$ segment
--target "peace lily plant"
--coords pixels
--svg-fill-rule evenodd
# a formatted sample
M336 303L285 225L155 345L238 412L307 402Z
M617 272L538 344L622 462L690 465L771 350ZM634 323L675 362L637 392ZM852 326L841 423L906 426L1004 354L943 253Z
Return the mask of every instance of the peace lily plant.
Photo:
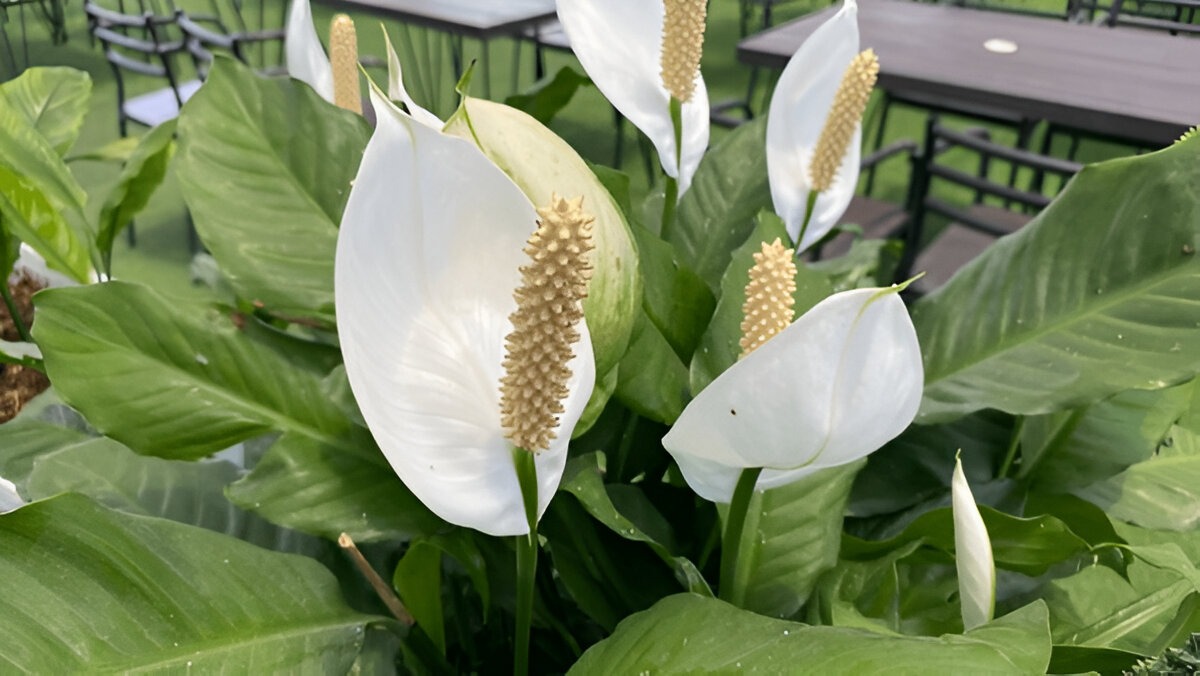
M39 290L19 361L53 383L0 432L0 671L42 673L190 671L361 673L522 673L972 673L1117 672L1186 644L1196 622L1199 395L1200 137L1155 152L1088 167L1039 216L931 295L910 299L867 254L892 248L857 244L850 255L809 264L802 255L841 217L855 186L862 114L879 66L858 41L854 0L835 10L783 73L767 119L748 122L707 147L706 96L698 68L705 3L692 0L561 0L560 15L591 78L654 142L668 180L655 187L579 157L544 104L569 100L581 78L558 73L504 104L469 96L470 77L460 77L461 105L443 122L411 101L389 42L387 83L358 94L357 38L348 19L333 20L327 57L306 0L289 10L288 66L298 79L263 79L235 59L219 58L178 119L141 139L106 199L86 195L71 172L91 81L67 69L34 69L0 85L0 256L10 265L21 241L78 282L110 266L112 238L171 169L220 278L189 301L136 282L104 280ZM244 465L213 457L234 444L246 449ZM660 202L673 234L657 228Z

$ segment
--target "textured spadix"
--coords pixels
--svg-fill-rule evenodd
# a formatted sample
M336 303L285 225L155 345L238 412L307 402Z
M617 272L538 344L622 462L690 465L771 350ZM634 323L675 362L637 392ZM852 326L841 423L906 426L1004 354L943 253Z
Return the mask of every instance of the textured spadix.
M994 612L996 575L990 538L963 471L961 459L957 459L951 482L956 565L958 577L962 618L967 631L991 621Z
M688 102L693 94L702 56L707 6L706 0L664 0L665 13L661 55L661 73L664 86L672 96L682 102Z
M573 51L595 84L618 111L644 133L654 144L665 172L679 181L680 195L687 189L708 144L709 134L709 102L703 79L697 71L692 96L682 107L682 163L676 162L676 145L669 105L671 95L663 85L661 71L665 8L662 0L557 0L558 15L569 37Z
M749 272L749 280L746 287L740 345L743 356L747 355L791 324L794 318L794 293L796 289L795 277L797 270L793 256L794 250L784 248L778 238L772 244L763 243L761 251L754 254L754 263Z
M923 386L923 368L915 331L897 288L848 290L825 299L769 341L730 367L690 402L662 443L676 460L689 486L704 498L728 503L742 468L765 468L757 484L759 490L787 484L821 469L846 464L871 453L905 429L917 413Z
M784 221L798 251L804 251L830 231L847 208L855 190L860 163L861 124L855 124L845 151L828 188L818 192L811 217L804 229L810 191L814 189L810 173L819 139L847 68L859 52L859 37L856 0L845 0L845 5L809 37L791 59L781 75L771 100L767 125L767 156L769 184L776 212Z
M828 191L833 185L839 168L856 130L860 128L862 117L878 76L879 66L878 60L873 51L868 49L858 54L846 69L816 146L810 168L810 176L813 189L819 192Z
M313 24L309 0L292 0L286 31L286 64L289 75L308 84L323 98L332 103L334 99L334 81L332 68Z
M378 126L365 152L345 210L338 241L335 275L339 335L351 387L374 437L400 478L429 508L448 521L498 536L528 533L510 444L501 425L500 394L505 337L513 330L509 317L518 307L512 293L521 284L520 268L528 259L523 250L538 216L523 193L472 144L419 125L372 89ZM540 516L556 490L565 464L567 443L594 385L594 362L586 324L581 321L560 421L549 449L536 455Z
M334 80L334 104L342 108L362 115L361 91L359 78L357 37L353 20L348 15L338 14L332 20L330 30L330 58Z

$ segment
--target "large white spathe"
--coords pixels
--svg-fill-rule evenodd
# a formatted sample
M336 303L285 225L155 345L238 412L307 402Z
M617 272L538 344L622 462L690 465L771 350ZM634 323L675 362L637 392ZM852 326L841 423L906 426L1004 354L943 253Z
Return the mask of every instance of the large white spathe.
M860 167L861 123L857 128L839 167L833 185L817 196L811 217L802 238L800 232L804 224L811 187L810 165L815 148L846 69L860 50L856 0L845 0L844 6L809 36L784 69L777 84L769 107L766 141L769 186L776 213L783 219L799 253L806 250L829 232L846 210L854 194Z
M990 538L964 473L961 459L957 458L951 484L956 566L958 577L961 612L965 630L969 631L990 621L994 613L996 576Z
M870 454L904 430L916 416L923 387L923 366L914 327L896 288L850 290L828 297L766 343L729 368L690 402L662 442L677 462L687 483L704 499L728 503L742 469L765 468L757 483L758 491L784 485L825 468L846 464Z
M332 67L314 27L309 0L292 0L287 24L285 41L287 70L289 75L308 84L323 98L331 104L334 100L334 87Z
M505 337L513 330L508 317L517 308L512 293L520 283L519 267L529 260L522 250L536 225L537 213L522 192L472 144L417 124L372 88L377 127L367 147L343 216L336 253L335 289L339 336L350 384L372 434L400 479L433 511L450 522L497 536L525 534L529 531L513 461L513 450L500 428L500 390ZM540 517L557 488L566 462L567 443L595 384L594 360L586 325L581 323L563 412L552 448L536 455Z
M708 95L703 79L698 72L693 97L681 107L682 137L681 163L676 161L677 148L670 113L670 95L663 85L660 72L665 9L663 0L557 0L558 16L568 36L573 51L592 81L617 110L647 136L655 146L665 173L678 180L680 196L686 191L708 145L710 128Z

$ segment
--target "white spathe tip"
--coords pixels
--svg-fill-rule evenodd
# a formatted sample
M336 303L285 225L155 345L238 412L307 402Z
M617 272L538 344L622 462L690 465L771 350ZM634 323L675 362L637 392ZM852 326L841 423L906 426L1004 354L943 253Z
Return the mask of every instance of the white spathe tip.
M969 631L988 622L993 618L995 601L996 575L990 539L981 515L964 474L960 457L956 461L951 484L956 566L958 576L962 618L965 630Z
M0 477L0 514L9 513L27 504L25 500L18 493L15 484Z
M334 100L334 81L332 67L319 38L313 23L309 0L292 0L285 37L286 64L289 75L308 84L323 98L331 104Z

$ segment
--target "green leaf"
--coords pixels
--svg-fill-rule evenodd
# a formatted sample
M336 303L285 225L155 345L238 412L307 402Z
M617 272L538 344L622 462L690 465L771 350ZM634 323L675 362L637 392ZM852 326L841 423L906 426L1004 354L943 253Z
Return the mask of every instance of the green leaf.
M419 501L396 476L376 446L363 432L355 439L342 439L326 442L298 433L286 434L273 444L262 459L248 475L229 487L228 495L235 504L253 511L278 524L335 540L341 532L347 532L358 542L385 540L406 540L415 536L430 535L448 527Z
M176 120L171 120L160 125L146 134L124 164L116 184L107 197L100 211L97 235L97 247L105 260L110 259L114 238L147 204L151 196L165 178L167 167L175 151L174 138Z
M92 270L91 253L86 245L91 241L90 229L84 211L87 196L52 146L16 107L0 106L0 216L9 233L30 246L46 260L49 267L65 274L80 282L87 282Z
M92 441L93 437L81 431L43 421L19 417L14 420L0 426L0 475L22 487L32 471L36 460L44 455Z
M808 598L820 575L836 565L841 542L843 515L853 479L864 463L860 461L844 466L822 470L794 483L754 494L748 509L742 539L737 545L740 549L734 591L728 598L737 605L764 615L786 618L794 615Z
M809 264L810 268L828 277L833 286L834 292L867 287L883 286L891 283L894 276L894 268L899 259L902 246L897 240L869 239L855 239L847 253L836 258L825 259Z
M762 212L757 218L754 231L734 252L721 280L719 297L716 308L690 363L690 383L692 395L697 394L722 373L736 362L740 355L741 325L744 317L745 289L749 279L748 273L754 262L753 255L761 250L761 243L770 243L776 238L787 241L786 230L781 220L773 214ZM793 298L796 317L800 316L833 292L827 279L807 266L797 266L796 289Z
M676 261L672 247L641 226L635 224L633 231L637 246L643 281L642 309L684 364L689 362L715 307L715 299L703 282L693 272Z
M382 619L352 611L341 599L335 578L311 559L268 552L230 537L168 521L111 512L81 496L72 494L32 504L0 517L0 632L7 638L0 646L0 670L60 673L87 671L203 671L345 673L357 657L367 628Z
M79 135L87 112L92 90L92 81L87 72L63 67L33 67L25 70L17 77L0 85L0 96L49 142L60 157L65 155Z
M361 117L324 102L311 88L291 79L261 79L233 59L218 59L205 85L185 105L179 117L179 156L176 168L182 190L200 236L240 297L282 317L311 319L330 324L334 322L333 267L338 224L371 130Z
M715 294L720 292L722 279L733 251L743 244L754 229L754 218L762 210L771 208L765 151L765 115L737 128L705 155L698 168L690 187L680 200L674 222L666 238L677 250L683 263L698 274Z
M980 505L980 511L990 539L996 566L1034 576L1044 574L1051 566L1088 550L1088 543L1074 533L1059 519L1049 516L1020 518ZM845 536L842 557L852 559L863 559L876 557L914 542L919 542L948 554L953 554L955 549L952 512L948 507L925 513L910 524L902 534L888 540L876 541L862 540L849 535Z
M602 480L601 453L590 453L569 460L559 489L574 495L591 516L625 539L645 543L664 563L672 568L679 583L689 592L712 597L712 592L700 572L692 562L685 557L675 556L661 540L652 537L617 509ZM662 530L669 530L669 526L660 514L654 513L661 521Z
M643 417L669 425L677 419L689 399L688 368L680 359L667 340L644 311L639 310L625 355L617 371L618 382L613 394L617 400Z
M1187 531L1200 527L1200 436L1176 425L1168 438L1171 445L1153 457L1131 466L1120 474L1075 491L1076 494L1100 506L1113 517L1134 523L1147 528Z
M417 626L427 635L443 656L446 651L445 626L442 599L442 550L421 539L412 542L394 571L393 584L407 608L412 614Z
M1045 673L1051 654L1046 608L1041 602L1034 603L963 635L945 635L938 638L901 636L841 627L816 627L763 617L719 601L690 595L679 595L666 598L649 610L625 620L611 637L588 650L570 674L731 672L805 673Z
M988 407L1019 414L1040 414L1088 404L1128 389L1159 389L1194 376L1200 369L1200 305L1194 303L1200 287L1200 160L1200 139L1192 139L1156 153L1086 167L1030 225L996 243L940 290L920 300L911 311L925 358L926 387L920 420L946 419Z
M64 401L81 411L96 428L142 453L182 459L203 457L238 442L273 431L292 431L319 440L332 440L349 428L348 421L326 398L319 379L244 337L230 318L205 307L181 307L146 287L119 282L84 287L51 289L38 294L35 301L39 318L33 331L45 355L47 371Z
M554 75L546 77L530 86L526 91L505 98L505 104L528 114L543 125L549 125L553 119L572 99L579 88L592 83L588 77L569 66L563 66Z

